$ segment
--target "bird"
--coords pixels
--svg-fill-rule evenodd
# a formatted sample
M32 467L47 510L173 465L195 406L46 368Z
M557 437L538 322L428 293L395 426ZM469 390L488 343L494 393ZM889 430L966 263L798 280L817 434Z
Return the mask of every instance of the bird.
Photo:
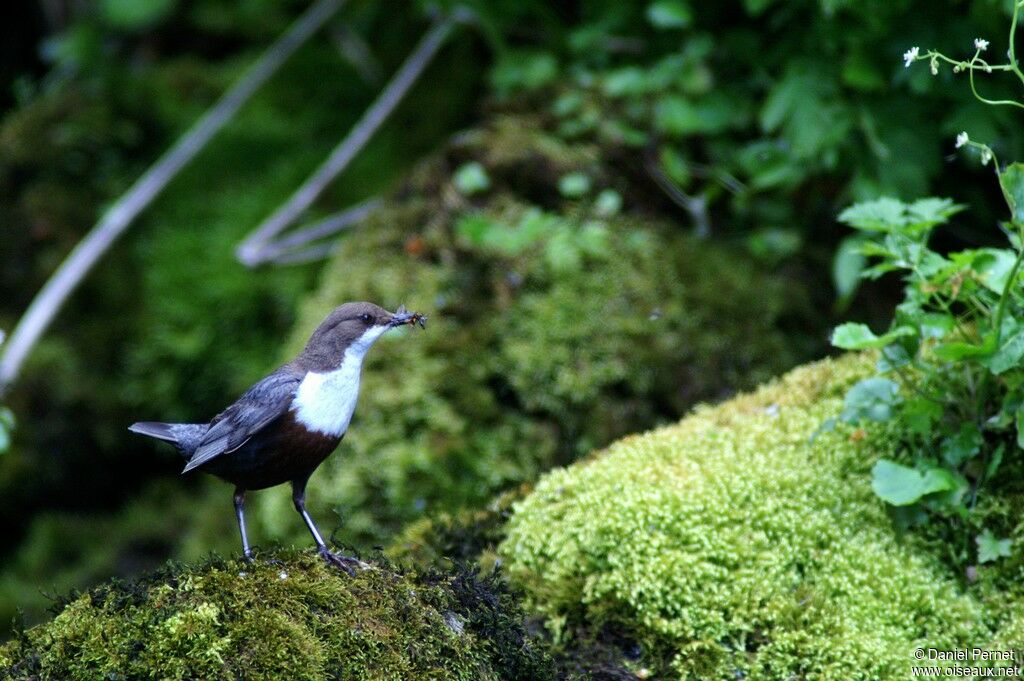
M234 485L234 507L245 559L253 560L245 523L244 509L246 492L291 483L293 504L317 544L318 553L329 563L354 576L354 568L367 567L358 559L330 551L305 506L306 485L313 472L337 447L347 431L356 406L363 360L373 344L387 331L408 324L425 328L426 316L400 307L394 314L370 302L349 302L334 308L312 334L299 355L254 384L242 396L207 423L136 422L129 427L129 431L173 444L187 461L182 474L198 471L210 473Z

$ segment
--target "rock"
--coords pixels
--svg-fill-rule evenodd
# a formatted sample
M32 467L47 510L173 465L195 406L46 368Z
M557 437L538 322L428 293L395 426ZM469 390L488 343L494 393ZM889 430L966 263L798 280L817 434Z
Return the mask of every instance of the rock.
M32 628L0 648L0 678L80 680L105 679L388 679L413 681L417 679L554 679L550 660L525 637L519 611L494 580L482 581L467 572L421 574L398 571L382 562L351 577L327 565L313 552L259 555L255 562L211 560L194 567L172 566L132 582L111 581L69 601L51 622Z
M1021 559L979 568L979 582L969 586L950 562L939 522L901 535L870 487L870 469L879 456L897 456L895 432L874 427L861 439L841 430L812 437L825 419L839 413L846 388L871 373L872 357L852 355L805 366L758 390L713 407L702 407L678 424L621 440L590 460L546 474L514 509L499 550L512 580L526 590L527 606L544 617L551 635L569 653L599 641L629 661L630 650L639 651L635 664L672 679L909 679L914 648L963 649L979 646L1001 649L1020 648ZM1013 518L1020 507L1019 488L1011 495L989 494L991 508L978 511Z

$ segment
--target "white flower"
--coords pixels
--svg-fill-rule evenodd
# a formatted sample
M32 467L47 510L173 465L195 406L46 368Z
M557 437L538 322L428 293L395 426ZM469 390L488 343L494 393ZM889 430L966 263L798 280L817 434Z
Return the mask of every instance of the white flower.
M986 148L982 150L981 157L981 161L983 166L987 166L992 157L991 151Z
M908 67L918 58L920 51L919 47L915 46L904 53L903 58L905 63L905 67Z
M975 48L979 51L985 51L989 45L989 41L977 37L974 41Z
M955 148L961 148L969 142L969 138L968 133L964 131L959 133L956 138Z
M938 75L939 69L938 60L938 56L933 56L930 61L930 66L931 74L934 76Z

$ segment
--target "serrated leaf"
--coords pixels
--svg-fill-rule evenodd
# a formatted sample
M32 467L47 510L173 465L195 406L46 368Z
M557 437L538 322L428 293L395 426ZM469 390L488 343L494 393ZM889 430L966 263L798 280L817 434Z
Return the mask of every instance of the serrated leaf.
M922 472L882 458L875 465L872 470L872 489L878 497L895 506L904 506L915 503L927 495L939 492L952 490L957 487L956 478L949 472L933 466Z
M858 203L847 208L840 213L837 220L856 229L879 232L890 231L905 224L904 205L901 201L887 197L883 197L876 200Z
M976 537L976 542L978 549L978 562L982 564L995 561L1003 557L1009 557L1011 554L1011 547L1012 543L1010 539L997 539L990 530L986 529Z
M856 229L872 232L904 232L917 236L937 225L945 222L964 207L946 198L925 198L908 205L892 197L883 197L876 200L858 203L846 209L839 215L838 220Z

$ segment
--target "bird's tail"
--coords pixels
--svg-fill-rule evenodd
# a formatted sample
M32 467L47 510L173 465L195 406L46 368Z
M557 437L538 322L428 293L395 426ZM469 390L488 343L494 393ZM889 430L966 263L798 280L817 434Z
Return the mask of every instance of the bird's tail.
M130 431L173 444L186 458L190 458L195 451L209 426L205 424L193 424L150 422L136 422L129 427Z

